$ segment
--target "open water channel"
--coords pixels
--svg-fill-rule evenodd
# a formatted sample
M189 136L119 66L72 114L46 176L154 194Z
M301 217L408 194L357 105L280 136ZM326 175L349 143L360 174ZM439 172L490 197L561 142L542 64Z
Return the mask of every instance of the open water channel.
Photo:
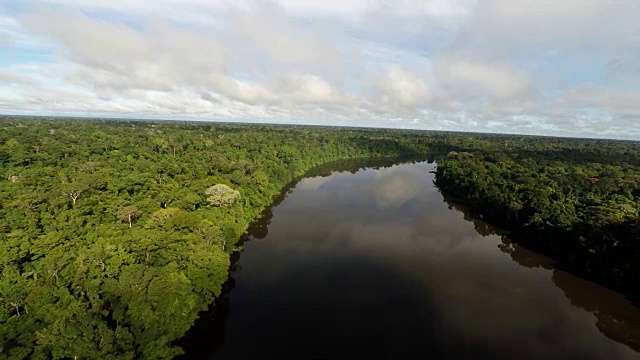
M379 168L328 172L321 176L304 178L253 228L231 272L230 289L211 315L214 319L200 322L189 337L186 357L220 359L347 359L608 359L640 359L640 310L621 295L555 268L549 259L515 244L505 235L445 199L433 183L435 164L414 162Z

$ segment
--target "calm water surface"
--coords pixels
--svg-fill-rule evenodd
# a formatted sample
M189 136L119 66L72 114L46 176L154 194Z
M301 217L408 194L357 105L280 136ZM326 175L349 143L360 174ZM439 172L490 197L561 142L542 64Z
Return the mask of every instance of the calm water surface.
M201 335L208 345L188 352L188 357L222 359L264 358L333 359L337 358L506 359L640 359L640 318L640 312L620 295L554 268L548 259L511 243L482 221L475 220L445 201L432 182L434 165L425 162L351 172L335 172L328 176L303 179L273 211L267 227L250 238L231 275L235 284L216 322L224 331Z

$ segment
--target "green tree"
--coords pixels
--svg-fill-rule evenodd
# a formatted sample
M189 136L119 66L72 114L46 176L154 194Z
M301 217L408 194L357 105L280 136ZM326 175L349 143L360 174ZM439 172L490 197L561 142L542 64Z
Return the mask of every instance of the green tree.
M230 206L237 202L240 198L240 193L226 185L222 184L218 184L208 188L204 193L208 196L207 200L211 206L217 207L221 207Z
M116 216L120 221L129 223L129 226L131 229L133 220L137 219L141 214L140 210L135 206L127 206L119 209Z

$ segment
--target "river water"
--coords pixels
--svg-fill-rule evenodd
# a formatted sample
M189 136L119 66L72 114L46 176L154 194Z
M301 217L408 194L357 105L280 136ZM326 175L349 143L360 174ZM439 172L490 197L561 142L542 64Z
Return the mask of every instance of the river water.
M640 359L640 311L619 294L555 268L549 259L514 244L498 231L446 200L433 184L435 164L416 162L385 167L338 172L302 179L253 231L231 273L233 287L218 304L213 321L199 325L197 345L187 348L187 357L221 359L339 359L343 358L368 359Z

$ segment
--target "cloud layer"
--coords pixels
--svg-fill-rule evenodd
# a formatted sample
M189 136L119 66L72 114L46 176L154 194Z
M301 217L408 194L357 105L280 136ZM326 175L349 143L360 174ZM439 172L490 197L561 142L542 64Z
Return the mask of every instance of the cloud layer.
M231 1L162 0L151 3L140 0L100 2L85 0L50 0L46 6L28 2L0 12L0 112L22 114L99 115L130 117L279 122L499 132L640 139L640 22L640 7L635 0L603 0L537 1L511 0L293 1Z

